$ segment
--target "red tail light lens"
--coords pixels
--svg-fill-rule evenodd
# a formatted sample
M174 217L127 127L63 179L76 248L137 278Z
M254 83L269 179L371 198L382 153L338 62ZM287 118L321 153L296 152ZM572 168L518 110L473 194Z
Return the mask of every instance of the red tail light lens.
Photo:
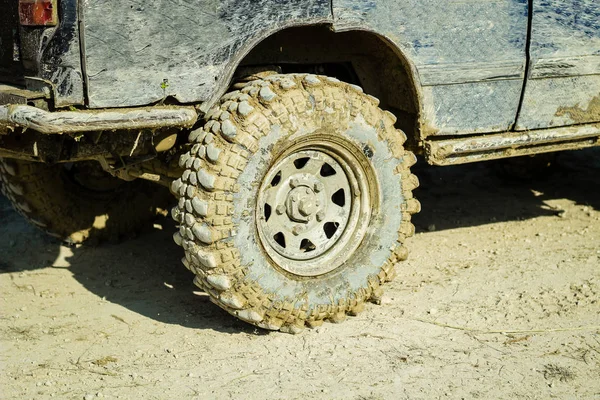
M19 16L21 25L28 26L53 26L57 24L57 0L19 0Z

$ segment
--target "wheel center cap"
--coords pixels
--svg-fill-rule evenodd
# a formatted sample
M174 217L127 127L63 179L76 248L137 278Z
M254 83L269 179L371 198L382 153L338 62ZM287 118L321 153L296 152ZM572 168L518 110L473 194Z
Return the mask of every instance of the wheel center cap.
M286 200L286 211L289 218L297 222L301 222L306 223L312 220L313 216L319 209L317 197L313 189L306 186L298 186L290 191Z

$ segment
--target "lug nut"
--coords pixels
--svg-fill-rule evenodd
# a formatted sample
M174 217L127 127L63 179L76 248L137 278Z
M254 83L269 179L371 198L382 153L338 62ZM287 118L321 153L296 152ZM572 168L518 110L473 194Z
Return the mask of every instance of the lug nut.
M304 231L304 228L302 226L298 225L292 229L292 233L296 236L297 236Z
M299 180L297 178L293 178L290 182L290 186L293 188L297 187L298 185L299 187Z
M324 185L320 182L316 182L314 185L313 190L314 188L314 192L318 193L322 191L324 189Z
M276 211L278 215L282 215L285 211L286 207L282 205L278 205L280 206L277 206Z
M322 222L325 218L325 213L323 211L319 211L316 215L316 218L318 222Z

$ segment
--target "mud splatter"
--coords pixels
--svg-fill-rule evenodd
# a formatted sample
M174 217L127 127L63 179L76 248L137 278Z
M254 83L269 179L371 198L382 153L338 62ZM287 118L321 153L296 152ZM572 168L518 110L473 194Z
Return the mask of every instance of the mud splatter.
M600 95L593 98L590 102L585 110L581 108L578 104L572 107L560 107L556 112L555 116L559 117L564 116L568 114L569 118L575 123L584 123L600 121Z

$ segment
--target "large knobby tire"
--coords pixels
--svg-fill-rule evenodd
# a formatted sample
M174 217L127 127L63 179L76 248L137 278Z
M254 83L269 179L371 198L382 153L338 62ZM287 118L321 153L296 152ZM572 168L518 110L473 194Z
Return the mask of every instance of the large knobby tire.
M174 200L168 189L145 181L138 180L131 182L122 181L105 173L97 162L49 165L33 162L9 159L0 159L0 179L2 192L12 203L15 209L33 224L53 236L72 244L81 243L89 239L96 242L108 240L115 241L149 227L159 214L164 212Z
M393 278L395 264L408 256L403 241L415 231L410 219L421 207L411 192L419 183L409 169L417 159L402 147L407 137L394 127L395 116L378 108L378 100L364 94L360 88L331 78L311 75L273 75L247 84L241 89L228 93L206 115L207 124L190 134L191 150L180 157L180 165L186 169L183 176L174 182L171 189L179 198L178 206L173 209L173 217L181 227L173 239L185 249L184 265L196 274L195 283L209 294L212 301L238 318L263 328L296 333L306 326L314 327L326 320L339 322L363 309L366 301L378 301L382 294L381 284Z

